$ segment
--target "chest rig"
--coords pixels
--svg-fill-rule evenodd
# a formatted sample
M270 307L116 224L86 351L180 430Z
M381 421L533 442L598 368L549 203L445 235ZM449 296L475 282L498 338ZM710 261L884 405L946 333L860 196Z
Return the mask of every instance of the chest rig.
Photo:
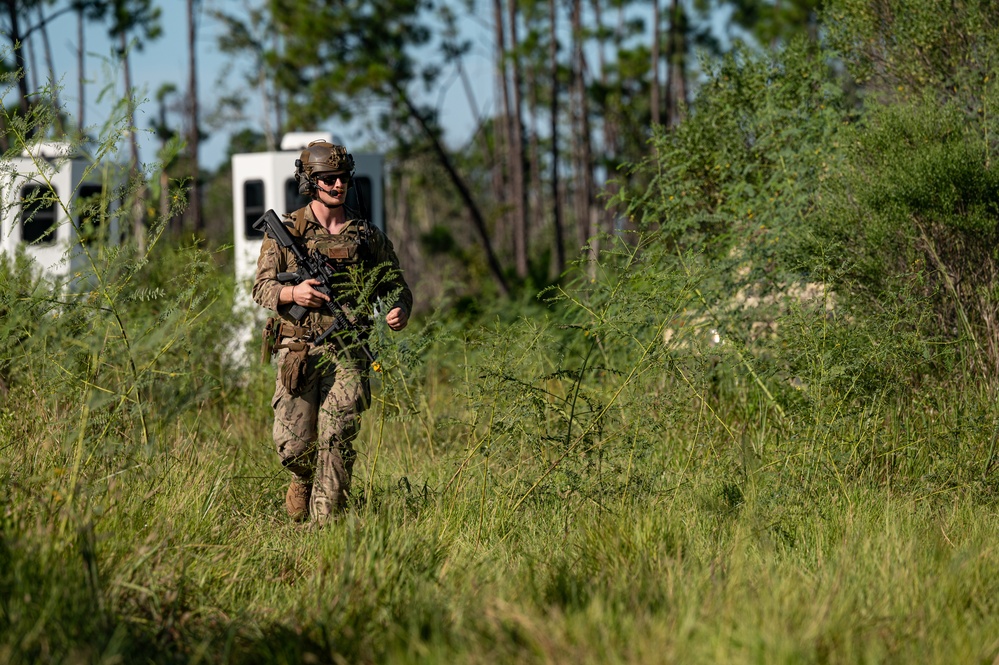
M366 225L362 222L353 224L338 235L324 234L316 234L306 239L306 245L309 252L316 252L327 258L330 267L339 268L363 264L367 248ZM363 224L364 228L358 228Z
M347 272L351 266L362 267L368 262L371 254L370 245L371 232L368 220L352 220L340 234L318 233L309 237L305 236L307 221L303 210L298 210L293 215L295 233L303 239L309 254L314 252L326 257L328 265L336 272Z

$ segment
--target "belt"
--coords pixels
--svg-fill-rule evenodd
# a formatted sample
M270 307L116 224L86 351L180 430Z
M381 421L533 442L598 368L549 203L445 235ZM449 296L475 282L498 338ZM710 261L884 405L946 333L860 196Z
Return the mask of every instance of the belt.
M290 338L300 338L304 340L304 343L296 342L281 342L274 347L275 349L282 348L290 348L297 350L306 344L311 344L316 335L307 328L293 324L282 319L277 329L277 335L278 340L282 340ZM368 337L363 331L359 336L359 339L364 340ZM329 342L331 340L324 340L324 344Z

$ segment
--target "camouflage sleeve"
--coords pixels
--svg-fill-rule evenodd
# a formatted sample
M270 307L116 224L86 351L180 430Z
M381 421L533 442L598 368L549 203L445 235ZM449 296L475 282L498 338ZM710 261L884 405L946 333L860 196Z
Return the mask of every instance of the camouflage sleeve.
M278 301L280 292L283 287L277 280L277 274L287 269L282 253L276 242L267 235L263 242L258 260L255 280L252 290L252 299L261 306L274 311L278 311Z
M372 242L376 265L388 265L389 269L382 283L378 289L379 297L385 297L397 292L393 306L400 306L408 313L412 313L413 301L413 295L403 275L399 261L391 241L383 232L373 226Z

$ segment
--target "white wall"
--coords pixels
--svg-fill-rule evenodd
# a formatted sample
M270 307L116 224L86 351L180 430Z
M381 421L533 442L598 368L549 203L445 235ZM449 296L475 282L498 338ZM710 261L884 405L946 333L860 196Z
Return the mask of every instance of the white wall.
M13 256L19 247L23 247L26 255L35 260L37 266L48 278L65 277L88 267L86 255L81 251L77 229L81 219L71 220L66 211L74 211L77 200L101 190L100 174L94 170L88 174L89 161L81 159L53 159L22 157L6 162L0 180L0 252ZM26 188L38 187L44 195L50 184L61 203L46 207L46 212L36 212L34 217L25 213L22 197ZM111 242L118 242L117 220L109 221L108 236ZM51 233L45 233L46 222L50 218L54 221Z

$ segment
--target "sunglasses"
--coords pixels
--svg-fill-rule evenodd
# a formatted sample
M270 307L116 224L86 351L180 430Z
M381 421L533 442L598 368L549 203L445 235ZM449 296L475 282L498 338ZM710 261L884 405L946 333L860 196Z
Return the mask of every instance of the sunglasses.
M328 185L334 185L338 180L347 185L349 178L349 174L345 173L334 173L332 174L317 176L317 180L322 183Z

